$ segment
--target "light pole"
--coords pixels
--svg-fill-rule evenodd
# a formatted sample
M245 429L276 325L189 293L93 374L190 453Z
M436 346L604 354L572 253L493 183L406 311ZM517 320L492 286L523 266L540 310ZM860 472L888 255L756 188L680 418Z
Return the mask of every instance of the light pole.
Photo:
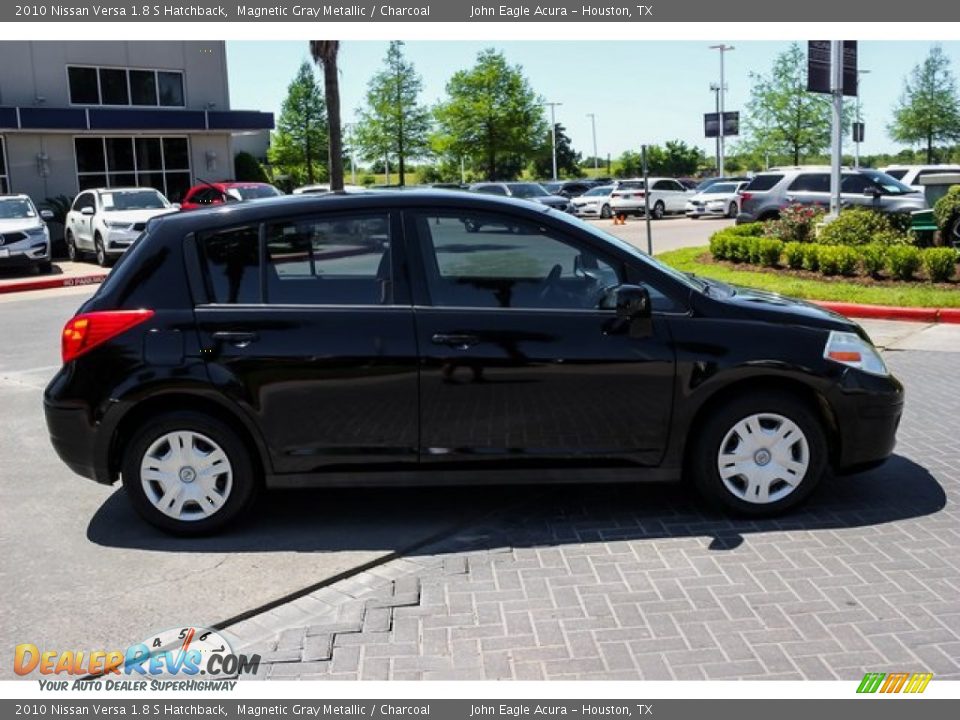
M720 109L720 86L715 83L710 83L710 89L715 95L715 109L719 123ZM721 176L720 167L720 132L719 130L715 140L716 144L716 166L718 177Z
M724 176L724 129L725 81L725 68L724 57L726 52L734 50L734 46L723 44L709 46L709 49L718 50L720 54L720 78L719 99L719 137L718 170L720 178Z
M869 74L871 71L867 69L858 69L857 79L856 114L856 121L858 125L862 124L861 111L860 84L862 75ZM860 168L860 134L856 131L854 132L855 154L855 160L854 164L855 168Z
M595 113L588 113L587 116L590 117L592 126L593 152L593 162L595 173L598 171L598 163L596 133L596 117Z
M550 107L551 115L551 132L552 154L552 180L557 180L557 165L556 142L556 134L555 107L563 104L559 102L546 102L542 104Z

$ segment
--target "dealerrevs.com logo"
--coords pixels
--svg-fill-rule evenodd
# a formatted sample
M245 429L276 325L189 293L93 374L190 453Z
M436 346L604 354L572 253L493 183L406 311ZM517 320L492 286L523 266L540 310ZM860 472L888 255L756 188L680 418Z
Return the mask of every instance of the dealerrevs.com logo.
M42 690L90 689L123 690L231 690L239 676L256 674L260 661L260 655L246 655L234 653L227 640L215 630L199 627L185 627L164 631L124 649L100 650L68 650L42 649L31 643L17 644L14 653L14 672L21 677L38 674ZM74 680L56 679L49 676L74 676Z
M908 694L922 694L933 677L933 673L918 673L896 672L894 673L866 673L857 689L857 693L874 694L872 693L891 694L903 693Z

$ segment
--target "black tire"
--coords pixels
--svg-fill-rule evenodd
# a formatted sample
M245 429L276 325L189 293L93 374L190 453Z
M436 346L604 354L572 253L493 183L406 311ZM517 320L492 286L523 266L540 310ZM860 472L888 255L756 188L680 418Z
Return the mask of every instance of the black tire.
M698 437L692 439L688 466L695 484L703 496L712 503L738 514L755 517L775 516L794 508L805 500L819 483L827 468L828 448L821 421L814 408L791 394L771 392L734 398L715 410L699 428ZM736 496L726 485L720 475L718 460L722 442L735 425L745 418L761 413L774 413L794 422L806 439L809 460L806 471L793 490L780 499L763 503L751 502Z
M652 218L659 220L663 218L665 214L665 204L661 201L657 201L654 205L651 212Z
M94 238L95 258L98 265L105 268L111 265L110 259L106 252L102 237L97 233Z
M121 471L123 485L134 509L144 520L167 533L179 536L198 536L216 532L234 521L251 508L255 501L261 485L260 473L254 466L253 458L236 432L223 422L211 416L191 411L179 411L162 414L149 420L131 437L124 450ZM170 517L159 510L148 498L141 481L141 461L151 445L164 435L176 431L196 432L215 442L226 455L232 469L232 487L222 506L212 514L202 519L187 520Z
M65 238L68 259L72 262L78 262L81 258L81 254L79 249L76 245L76 241L71 231L67 231Z
M952 218L947 227L947 236L945 239L947 245L955 248L960 249L960 214L958 214Z
M612 216L612 212L609 204L604 204L601 209L600 217L604 219L608 219Z
M37 265L38 272L43 275L50 274L53 268L52 263L53 262L48 261L42 262Z
M738 214L738 207L736 202L731 202L728 209L727 216L729 218L735 218Z

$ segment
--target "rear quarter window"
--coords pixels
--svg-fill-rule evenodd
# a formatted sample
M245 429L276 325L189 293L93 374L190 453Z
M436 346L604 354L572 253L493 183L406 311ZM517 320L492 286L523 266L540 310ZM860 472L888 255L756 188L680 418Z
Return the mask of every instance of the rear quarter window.
M754 192L761 192L768 191L778 184L782 180L784 175L770 174L768 175L759 175L751 180L744 190Z

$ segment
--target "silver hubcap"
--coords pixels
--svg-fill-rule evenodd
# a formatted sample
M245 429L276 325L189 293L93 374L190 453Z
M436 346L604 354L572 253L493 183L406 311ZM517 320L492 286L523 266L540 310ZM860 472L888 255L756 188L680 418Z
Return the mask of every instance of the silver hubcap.
M147 498L156 508L169 517L184 521L201 520L214 514L226 503L232 489L232 468L226 453L210 438L192 431L176 431L165 434L153 442L143 455L140 471L141 483Z
M810 461L809 445L804 434L794 422L783 416L771 413L758 413L740 420L728 431L720 445L717 461L719 475L728 491L741 500L756 504L766 504L779 501L794 491L806 476Z

